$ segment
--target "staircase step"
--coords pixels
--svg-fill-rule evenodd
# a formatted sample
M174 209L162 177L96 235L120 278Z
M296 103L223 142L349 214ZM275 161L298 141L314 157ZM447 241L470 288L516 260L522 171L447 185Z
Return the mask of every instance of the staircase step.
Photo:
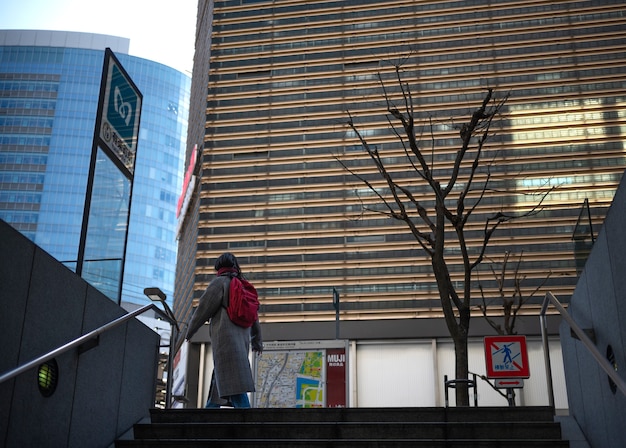
M193 448L220 447L271 448L308 447L315 448L319 447L334 448L407 448L411 447L422 448L569 448L569 442L560 440L538 440L534 439L518 440L501 439L497 440L470 440L464 439L460 440L398 439L387 438L366 440L360 439L313 439L265 439L261 440L243 439L236 440L224 439L198 440L121 440L116 442L116 448Z
M507 439L512 440L546 438L544 439L557 439L561 437L560 424L552 422L530 422L523 424L508 422L487 423L483 422L461 423L371 422L340 422L336 423L320 422L277 422L237 423L218 422L220 423L181 423L139 424L134 427L135 438L159 440L164 439L272 439L285 438L294 439L303 438L308 440L317 439L381 439L387 436L411 439Z
M562 439L560 423L554 421L553 409L549 407L457 407L453 408L342 408L286 409L282 408L262 409L195 409L151 410L151 423L138 423L133 428L133 440L118 440L115 444L116 448L131 447L243 447L247 448L268 447L387 448L399 447L438 448L567 448L570 444Z
M151 409L151 423L157 423L232 422L295 422L299 421L316 422L441 422L483 422L506 421L522 422L539 421L553 421L553 408L540 406L541 407L481 407L417 408L413 407L385 408L288 408L218 409Z

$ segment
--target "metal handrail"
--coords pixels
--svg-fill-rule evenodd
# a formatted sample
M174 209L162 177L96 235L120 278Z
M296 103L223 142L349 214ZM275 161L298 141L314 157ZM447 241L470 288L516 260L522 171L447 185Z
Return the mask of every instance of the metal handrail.
M584 331L580 328L558 300L551 292L547 292L543 302L540 314L541 329L544 354L544 358L547 376L549 400L550 406L554 408L554 394L552 380L550 359L548 343L546 313L549 303L552 303L565 321L569 324L571 329L591 354L600 366L623 394L626 395L626 382L620 377L615 369L609 362L600 352Z
M171 324L174 325L170 317L153 303L151 303L124 315L61 346L24 364L6 372L0 375L0 383L15 377L71 349L79 346L85 342L92 339L109 330L153 308L157 313Z

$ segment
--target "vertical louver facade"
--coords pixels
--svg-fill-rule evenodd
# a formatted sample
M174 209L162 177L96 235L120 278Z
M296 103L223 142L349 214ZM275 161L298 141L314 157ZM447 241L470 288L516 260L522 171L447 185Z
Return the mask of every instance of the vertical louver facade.
M500 97L509 96L485 152L492 183L467 230L468 240L478 242L485 218L501 211L520 214L531 210L549 190L538 214L503 225L492 238L488 251L489 260L502 261L505 251L523 255L520 271L524 293L529 295L550 276L544 286L565 299L572 293L577 280L576 242L572 237L587 198L592 231L597 233L626 165L626 14L621 1L383 1L275 1L215 0L213 16L201 184L199 188L198 228L194 298L198 298L214 274L213 262L222 251L234 252L261 294L261 319L267 323L334 320L333 287L341 293L342 320L429 318L442 316L430 261L404 224L372 211L363 212L363 204L375 209L378 198L342 167L337 158L368 178L382 195L390 194L346 123L350 112L363 136L384 156L389 169L429 206L429 192L404 159L399 139L389 127L379 76L388 86L394 86L395 66L401 66L403 79L410 84L421 140L437 173L444 179L460 143L459 131L490 88ZM489 266L479 270L488 297L498 295ZM463 281L460 259L452 246L447 254L453 262L453 281ZM397 100L397 84L389 92ZM525 312L536 313L532 303Z

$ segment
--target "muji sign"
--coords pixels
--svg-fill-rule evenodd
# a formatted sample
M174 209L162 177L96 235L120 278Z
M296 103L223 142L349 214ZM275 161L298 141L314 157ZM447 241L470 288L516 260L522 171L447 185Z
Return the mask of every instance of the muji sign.
M487 373L487 378L530 378L530 373L528 358L526 340L525 336L489 336L484 338L484 342Z

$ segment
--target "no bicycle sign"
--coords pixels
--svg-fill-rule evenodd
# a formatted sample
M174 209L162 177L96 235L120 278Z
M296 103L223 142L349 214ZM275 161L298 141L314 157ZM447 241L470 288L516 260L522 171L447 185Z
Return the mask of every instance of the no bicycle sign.
M487 376L489 378L529 378L530 374L526 342L525 336L486 336L484 340Z

